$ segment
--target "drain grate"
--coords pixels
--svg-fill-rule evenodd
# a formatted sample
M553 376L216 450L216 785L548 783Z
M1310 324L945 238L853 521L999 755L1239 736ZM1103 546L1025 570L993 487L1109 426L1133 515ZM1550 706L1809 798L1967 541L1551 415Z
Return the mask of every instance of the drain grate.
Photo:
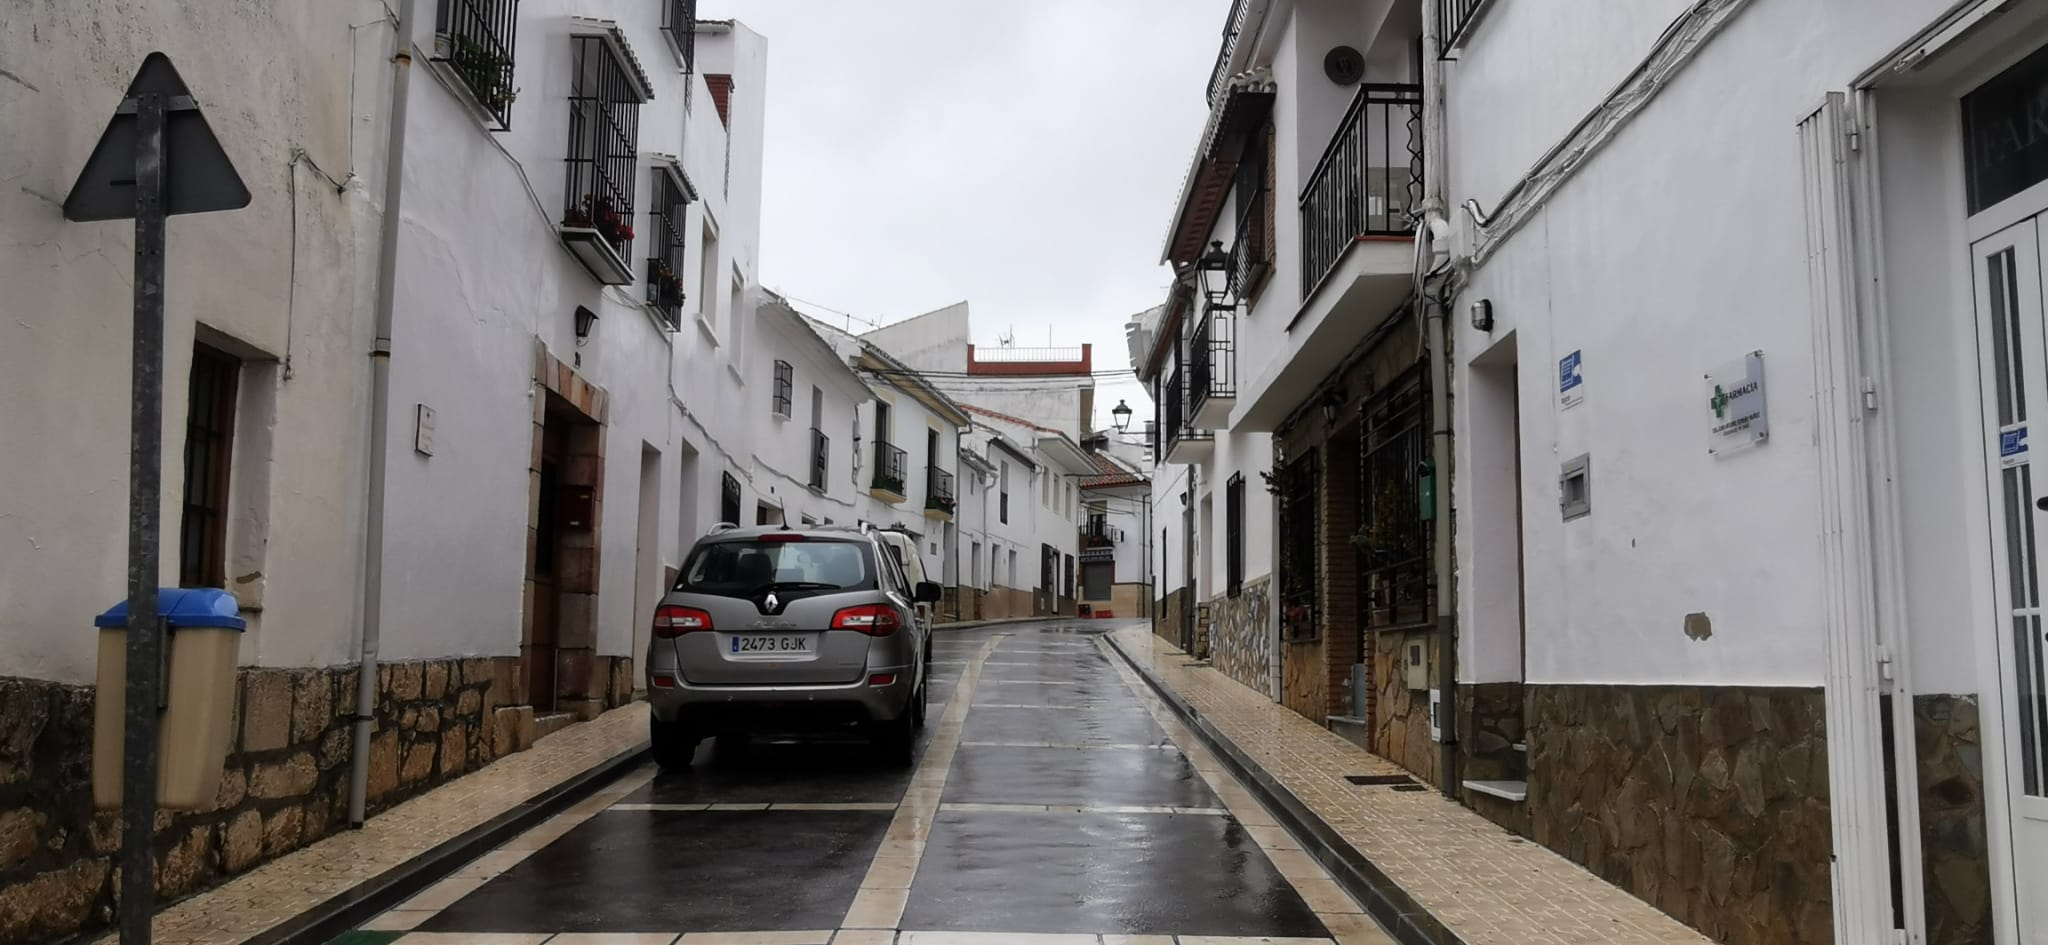
M1420 784L1411 783L1407 784L1401 784L1393 786L1392 790L1396 791L1411 792L1419 792L1429 790L1427 786Z
M1367 786L1387 786L1414 785L1413 779L1405 775L1348 775L1346 780L1356 785Z

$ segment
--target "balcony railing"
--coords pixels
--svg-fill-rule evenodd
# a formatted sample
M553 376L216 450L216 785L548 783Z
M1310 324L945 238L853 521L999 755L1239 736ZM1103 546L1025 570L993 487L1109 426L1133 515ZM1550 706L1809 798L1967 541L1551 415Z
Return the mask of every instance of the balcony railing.
M1188 350L1189 400L1188 410L1191 417L1200 414L1205 403L1211 398L1235 398L1234 345L1233 337L1234 308L1211 309L1197 323Z
M664 19L662 29L682 62L682 72L687 75L694 72L694 48L697 0L665 0L663 7Z
M1423 200L1422 88L1411 84L1362 84L1301 194L1300 209L1303 246L1301 279L1304 297L1310 295L1353 243L1366 236L1408 236L1410 215Z
M658 166L652 175L652 206L649 213L649 257L647 261L646 299L657 311L666 327L672 331L679 329L685 294L682 280L688 200L686 192L669 169Z
M1172 453L1174 445L1184 440L1211 439L1210 432L1193 429L1192 412L1186 408L1186 389L1190 378L1177 368L1166 382L1164 420L1166 432L1167 452Z
M469 89L470 94L501 130L509 129L509 111L516 93L514 82L514 55L518 0L437 0L436 28L439 57Z
M929 467L927 471L927 491L925 503L926 509L951 514L956 510L955 477L953 473L936 467Z
M1092 521L1080 531L1079 542L1082 548L1103 547L1112 546L1122 541L1124 536L1121 528L1108 525L1104 521Z
M827 488L827 483L830 449L830 438L820 430L811 429L810 436L809 488L822 491Z
M577 247L610 251L577 254L599 279L608 284L630 284L632 276L624 261L630 259L634 237L634 203L639 164L637 143L638 111L643 97L605 37L593 35L571 37L574 51L566 164L566 189L562 223L564 239Z
M1227 271L1231 296L1244 303L1259 287L1265 278L1271 254L1269 250L1267 232L1268 198L1262 186L1255 189L1255 193L1236 221L1236 236L1231 250Z
M905 451L884 441L878 441L876 445L876 466L872 481L872 488L901 496L906 495L906 479L907 455Z
M1492 0L1436 0L1440 33L1438 56L1447 56L1451 50L1461 45L1486 8Z

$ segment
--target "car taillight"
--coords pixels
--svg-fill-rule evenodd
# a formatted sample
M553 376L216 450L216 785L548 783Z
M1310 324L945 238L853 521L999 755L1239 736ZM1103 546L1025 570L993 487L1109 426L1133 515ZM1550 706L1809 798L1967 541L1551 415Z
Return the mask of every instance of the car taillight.
M884 605L863 605L839 609L833 616L830 627L836 630L853 630L873 636L886 636L900 628L900 621L894 608Z
M705 611L693 608L665 605L658 608L653 620L653 635L658 638L674 638L686 633L713 630L711 616Z

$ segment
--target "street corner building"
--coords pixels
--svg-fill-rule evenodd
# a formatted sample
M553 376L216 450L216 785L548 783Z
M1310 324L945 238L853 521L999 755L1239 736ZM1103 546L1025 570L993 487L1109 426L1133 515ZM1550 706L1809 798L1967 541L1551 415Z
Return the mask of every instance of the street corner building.
M717 522L822 519L856 504L849 450L833 444L872 390L757 274L767 41L738 22L698 20L693 0L451 0L394 4L387 19L344 4L292 16L175 0L119 5L95 2L25 8L0 40L0 114L43 133L6 136L0 280L13 297L0 339L0 388L10 449L0 466L0 941L55 941L111 921L117 816L91 807L94 616L123 599L132 226L64 221L61 202L145 54L172 58L253 197L246 210L173 217L168 236L161 584L229 590L243 615L231 739L217 797L203 809L159 815L157 894L167 901L254 867L635 698L654 605L694 540ZM373 715L375 735L357 739L357 713Z
M2035 120L2048 100L2048 4L1895 0L1844 7L1780 0L1614 3L1572 18L1526 0L1277 3L1238 0L1205 91L1211 111L1184 174L1161 256L1178 277L1167 299L1129 323L1131 362L1155 395L1151 508L1157 632L1221 672L1335 731L1720 942L2048 943L2048 640L2040 617L2039 486L2032 481L2029 406L2048 396L2039 215L2048 209L2048 145Z

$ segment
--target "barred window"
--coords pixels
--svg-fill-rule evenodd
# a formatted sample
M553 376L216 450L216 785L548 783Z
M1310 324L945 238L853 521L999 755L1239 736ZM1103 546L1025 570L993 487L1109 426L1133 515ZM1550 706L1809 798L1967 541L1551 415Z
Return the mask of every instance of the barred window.
M185 474L180 532L180 585L186 587L224 587L226 582L226 523L229 493L229 476L240 361L226 353L202 344L196 346L190 371L186 433L184 451Z
M679 329L682 307L686 297L683 282L686 216L690 197L677 169L661 166L654 172L649 219L646 299L660 314L663 322L671 331Z
M1241 594L1244 576L1245 534L1245 484L1243 476L1239 473L1232 476L1228 481L1226 489L1226 591L1229 596L1235 597Z
M772 408L775 415L786 418L792 416L793 382L793 367L788 361L776 360L774 364L774 378L772 396Z

